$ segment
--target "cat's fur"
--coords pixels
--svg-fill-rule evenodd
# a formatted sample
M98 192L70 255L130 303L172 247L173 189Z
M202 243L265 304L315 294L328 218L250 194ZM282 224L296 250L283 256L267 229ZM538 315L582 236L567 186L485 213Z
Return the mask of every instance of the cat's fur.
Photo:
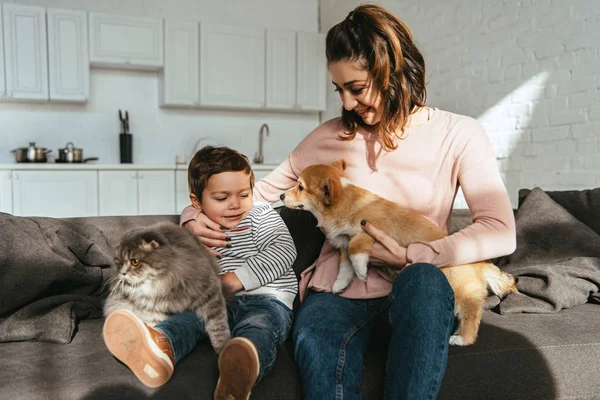
M195 312L205 323L205 328L214 349L218 352L230 338L230 331L228 323L225 297L230 295L227 291L228 287L222 284L219 278L220 267L215 259L193 235L185 229L173 223L160 223L149 227L134 229L125 233L120 241L115 262L118 274L110 280L110 291L105 304L104 311L105 316L118 309L128 309L148 325L152 326L174 314L190 311Z

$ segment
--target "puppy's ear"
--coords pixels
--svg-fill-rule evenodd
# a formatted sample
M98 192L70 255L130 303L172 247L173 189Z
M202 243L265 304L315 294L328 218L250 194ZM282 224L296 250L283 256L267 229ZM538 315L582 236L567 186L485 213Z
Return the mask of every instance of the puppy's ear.
M323 194L324 204L326 205L330 205L334 202L333 201L331 190L331 184L329 178L325 178L321 184L321 189Z
M347 164L345 160L342 158L332 163L332 167L333 166L343 171L347 168Z

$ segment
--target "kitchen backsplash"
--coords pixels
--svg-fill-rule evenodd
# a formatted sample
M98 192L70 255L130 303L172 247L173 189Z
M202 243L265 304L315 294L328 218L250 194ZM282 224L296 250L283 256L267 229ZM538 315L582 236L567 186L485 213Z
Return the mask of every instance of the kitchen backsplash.
M27 146L29 142L35 142L38 147L44 147L54 150L49 156L53 155L69 141L83 150L83 158L98 157L100 164L119 164L119 140L120 126L118 110L129 110L130 131L133 135L133 161L137 164L175 164L176 155L191 156L199 139L203 137L213 137L219 143L233 147L252 159L257 151L260 126L265 122L269 125L270 135L264 138L263 151L265 163L278 164L309 133L319 124L318 113L298 113L242 111L167 109L158 107L158 75L154 73L92 69L90 79L91 98L87 104L0 103L0 164L14 163L14 156L9 152L13 149Z

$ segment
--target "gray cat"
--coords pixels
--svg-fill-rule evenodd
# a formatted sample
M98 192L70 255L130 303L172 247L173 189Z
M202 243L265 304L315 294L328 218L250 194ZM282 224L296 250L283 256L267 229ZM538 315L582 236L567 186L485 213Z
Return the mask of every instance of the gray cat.
M205 323L205 328L214 349L218 352L230 338L230 331L228 323L225 297L231 295L219 279L220 267L214 258L194 236L185 229L173 223L161 223L145 228L135 229L125 233L121 239L116 258L117 275L110 280L110 291L104 307L105 316L118 309L127 309L147 324L152 326L174 314L190 311L195 312Z

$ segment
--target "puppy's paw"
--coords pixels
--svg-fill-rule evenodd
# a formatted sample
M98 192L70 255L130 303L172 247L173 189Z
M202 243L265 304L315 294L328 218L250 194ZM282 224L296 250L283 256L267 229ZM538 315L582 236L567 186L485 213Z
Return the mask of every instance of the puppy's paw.
M455 334L450 336L449 343L451 345L463 346L467 345L463 342L463 340L461 336L457 334Z
M350 257L355 273L359 280L366 282L368 273L368 264L369 254L365 253L358 253L360 254L351 255Z
M337 294L343 291L348 286L349 282L347 282L344 280L338 279L337 278L332 287L332 293Z

